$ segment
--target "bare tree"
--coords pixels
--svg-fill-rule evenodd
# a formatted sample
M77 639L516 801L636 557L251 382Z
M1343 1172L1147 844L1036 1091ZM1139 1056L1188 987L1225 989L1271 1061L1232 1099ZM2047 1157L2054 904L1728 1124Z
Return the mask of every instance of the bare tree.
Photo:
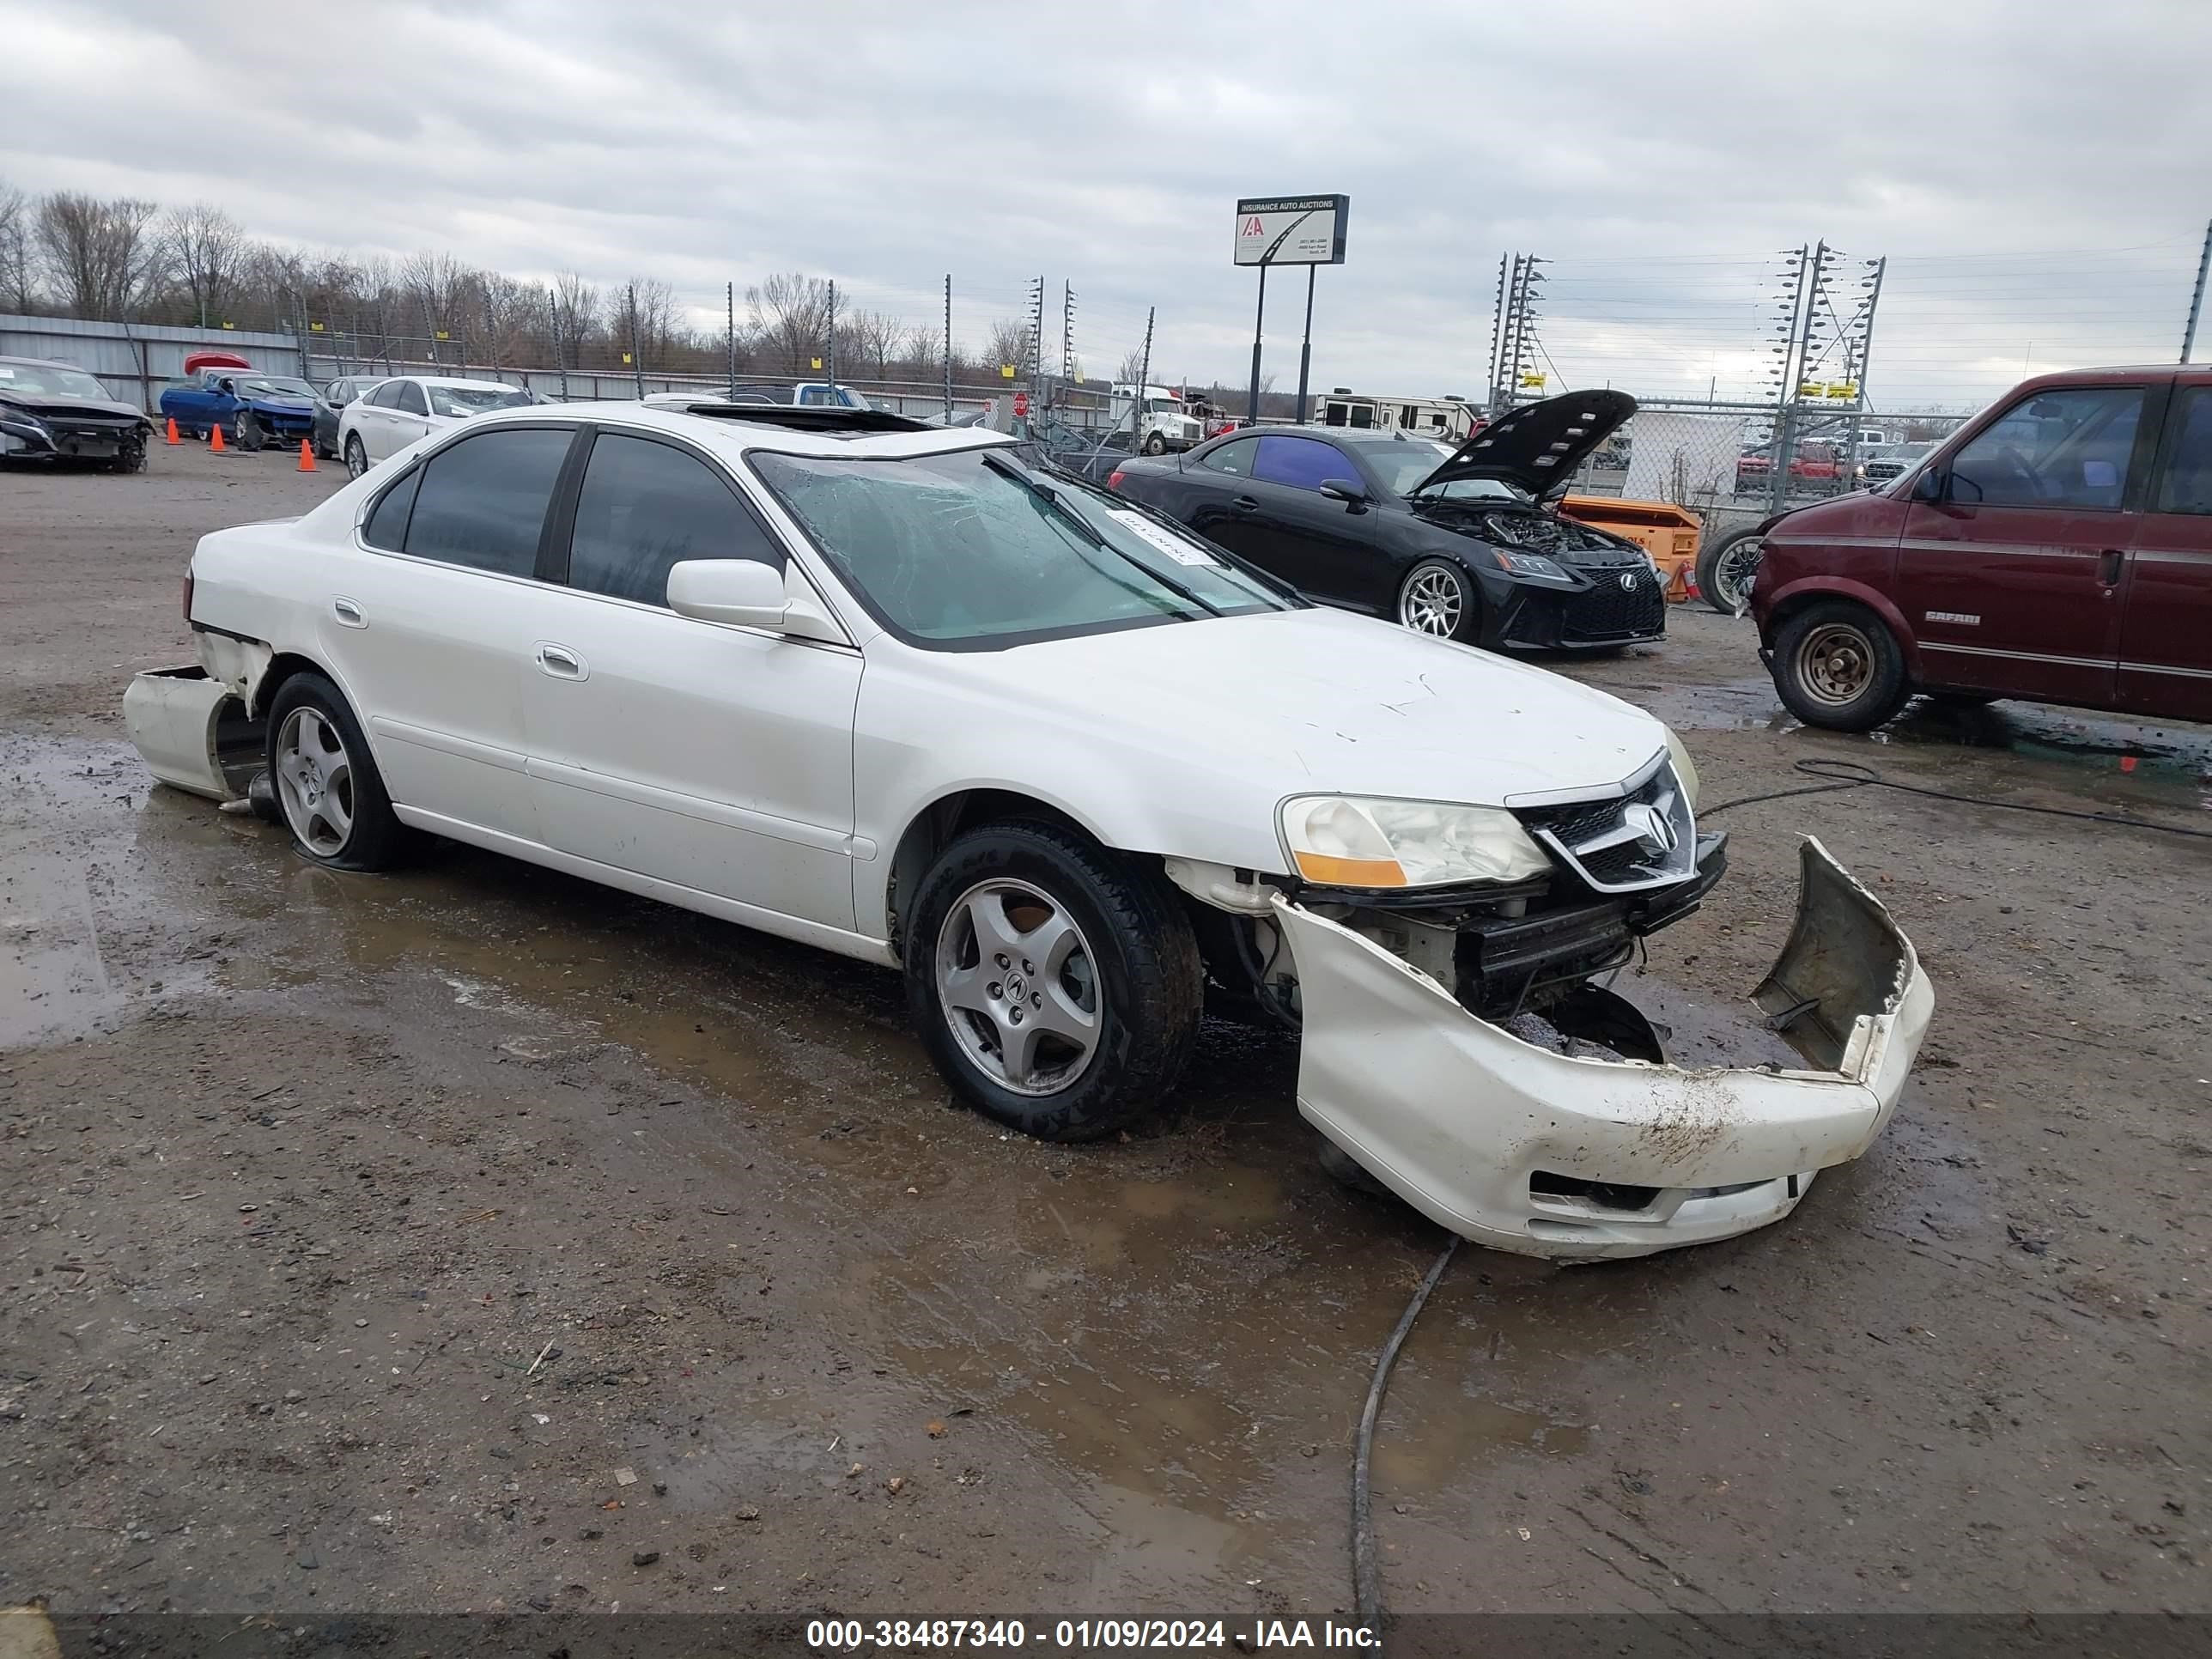
M1121 384L1135 385L1147 372L1149 366L1146 352L1140 348L1133 348L1122 358L1117 379Z
M200 326L207 326L212 315L219 320L223 305L238 280L248 246L243 229L227 212L211 204L201 202L171 210L164 216L161 233L170 270L181 286Z
M409 257L401 266L401 281L413 306L419 311L434 362L440 360L438 333L453 333L453 302L468 271L452 253L422 251Z
M890 364L908 356L909 326L901 319L883 312L854 312L850 323L854 362L872 368L875 378L879 380L889 379Z
M788 372L796 376L810 372L812 359L823 352L829 320L829 286L826 280L794 272L773 274L763 283L747 288L745 298L753 328Z
M1018 370L1030 357L1030 331L1025 323L1010 320L1002 320L993 324L982 352L982 364L988 378L1000 378L1004 366L1013 366Z
M32 240L32 207L23 191L0 180L0 305L17 313L28 313L35 300Z
M36 239L60 300L78 317L121 319L133 312L160 267L159 239L149 230L159 210L155 204L131 198L105 201L81 192L55 192L40 200L36 218Z
M601 298L598 287L584 279L580 274L572 270L558 273L553 283L552 300L565 367L582 366L581 344L597 335L601 325Z

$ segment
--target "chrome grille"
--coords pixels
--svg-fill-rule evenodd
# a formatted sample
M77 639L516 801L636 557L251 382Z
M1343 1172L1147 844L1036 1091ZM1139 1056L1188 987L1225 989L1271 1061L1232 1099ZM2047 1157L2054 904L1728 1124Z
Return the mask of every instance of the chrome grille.
M1669 762L1662 758L1653 769L1630 780L1622 793L1604 799L1518 808L1516 814L1535 838L1592 888L1606 891L1631 890L1670 884L1694 874L1696 833L1693 813Z

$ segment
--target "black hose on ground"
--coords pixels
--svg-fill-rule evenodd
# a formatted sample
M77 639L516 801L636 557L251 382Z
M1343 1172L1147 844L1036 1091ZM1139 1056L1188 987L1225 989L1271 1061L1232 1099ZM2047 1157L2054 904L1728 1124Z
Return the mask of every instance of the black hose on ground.
M1454 1236L1439 1254L1412 1297L1390 1337L1379 1354L1357 1432L1352 1494L1352 1558L1355 1613L1359 1624L1381 1636L1382 1606L1378 1561L1370 1513L1370 1478L1373 1437L1390 1371L1400 1350L1425 1304L1462 1241Z
M1994 809L2015 811L2212 841L2212 830L2169 824L2122 814L2050 806L1969 794L1901 782L1883 776L1861 763L1846 760L1816 757L1796 761L1794 770L1832 781L1814 785L1741 797L1699 809L1701 819L1747 805L1870 787L1886 788L1935 799Z

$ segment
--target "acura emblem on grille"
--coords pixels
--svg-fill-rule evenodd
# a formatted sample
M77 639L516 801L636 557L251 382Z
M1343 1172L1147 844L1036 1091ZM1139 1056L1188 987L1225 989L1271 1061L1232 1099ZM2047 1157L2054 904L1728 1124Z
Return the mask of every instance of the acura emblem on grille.
M1620 585L1624 592L1633 592L1637 585L1637 576L1633 571L1624 573L1620 579Z
M1668 817L1653 806L1641 803L1633 803L1623 810L1622 817L1624 825L1637 831L1638 842L1656 857L1663 857L1675 850L1679 842L1678 832Z

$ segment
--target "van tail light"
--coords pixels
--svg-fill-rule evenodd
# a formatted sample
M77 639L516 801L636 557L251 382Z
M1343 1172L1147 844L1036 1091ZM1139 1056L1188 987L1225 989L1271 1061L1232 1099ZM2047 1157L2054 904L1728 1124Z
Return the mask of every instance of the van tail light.
M1124 471L1117 468L1110 473L1107 481L1107 486L1109 490L1118 490L1123 482L1125 475Z
M193 576L189 567L182 580L181 599L183 619L188 629L191 622L191 609L193 592Z

